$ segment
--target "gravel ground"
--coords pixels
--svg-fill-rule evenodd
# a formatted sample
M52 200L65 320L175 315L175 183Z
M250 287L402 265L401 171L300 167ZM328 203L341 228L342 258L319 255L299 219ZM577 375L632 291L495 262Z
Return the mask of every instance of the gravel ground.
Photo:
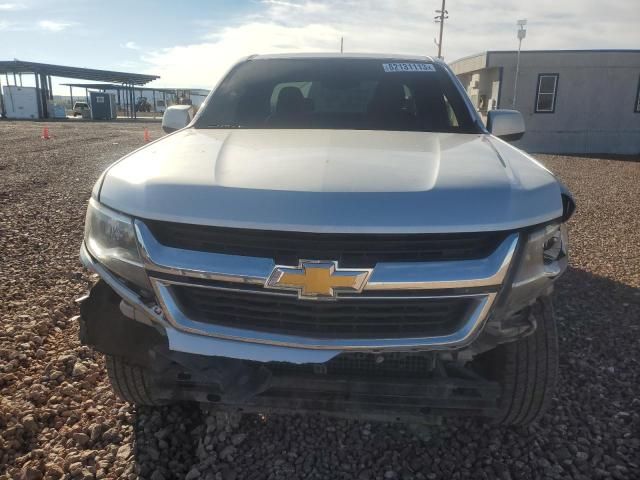
M236 479L356 478L361 479L477 479L591 478L640 479L640 162L540 155L540 159L566 182L577 197L578 212L570 224L572 248L571 268L559 284L555 298L561 338L561 385L549 413L540 423L529 428L497 428L460 419L422 431L391 425L295 416L220 418L188 405L154 409L137 409L116 399L108 386L103 358L78 343L75 298L85 293L92 280L78 263L87 198L98 175L111 161L143 144L142 124L51 123L52 141L40 140L41 123L0 121L0 478L51 479L63 478ZM161 134L159 124L148 125L153 139Z

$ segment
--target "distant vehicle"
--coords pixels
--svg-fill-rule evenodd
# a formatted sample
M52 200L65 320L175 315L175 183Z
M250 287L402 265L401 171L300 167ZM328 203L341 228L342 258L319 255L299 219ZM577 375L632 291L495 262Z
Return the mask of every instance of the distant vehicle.
M567 222L575 207L570 192L547 168L505 141L521 138L525 125L521 113L511 110L490 110L486 127L451 69L441 60L425 57L323 54L251 56L234 67L207 99L193 120L186 106L173 106L164 114L163 127L180 130L139 149L112 165L98 180L89 202L81 258L84 265L101 277L80 305L80 341L106 354L106 366L113 389L123 399L143 406L188 400L212 403L213 410L253 412L317 412L383 420L423 421L448 413L491 417L496 423L526 425L541 417L555 394L558 364L558 338L550 294L568 264Z
M135 106L135 110L138 112L150 112L151 110L151 105L148 101L146 97L139 97L137 101Z
M164 113L166 108L166 105L164 100L156 100L155 111L160 113Z
M87 102L75 102L73 108L73 116L75 117L79 115L83 116L84 112L89 112L90 108Z

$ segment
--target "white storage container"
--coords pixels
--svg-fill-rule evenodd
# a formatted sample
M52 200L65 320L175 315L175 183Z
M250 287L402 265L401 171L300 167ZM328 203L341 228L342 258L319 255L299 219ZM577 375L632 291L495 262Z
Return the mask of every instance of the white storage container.
M38 89L34 87L25 87L5 85L3 88L3 96L7 118L20 119L35 119L39 118L38 105Z

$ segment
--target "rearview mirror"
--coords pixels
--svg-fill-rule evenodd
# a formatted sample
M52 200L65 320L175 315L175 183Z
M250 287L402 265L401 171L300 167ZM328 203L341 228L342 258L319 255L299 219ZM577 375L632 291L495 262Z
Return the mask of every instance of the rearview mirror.
M508 141L514 141L522 138L525 132L525 126L523 117L520 112L515 110L498 109L496 110L490 110L487 114L487 128L490 133L498 137Z
M189 105L174 105L167 108L164 113L162 120L162 128L167 134L186 127L190 123L193 117L193 107Z

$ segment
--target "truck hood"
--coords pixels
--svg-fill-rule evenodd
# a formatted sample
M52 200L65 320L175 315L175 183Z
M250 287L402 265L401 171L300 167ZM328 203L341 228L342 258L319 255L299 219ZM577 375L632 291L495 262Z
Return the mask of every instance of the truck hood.
M436 233L516 229L560 217L562 213L560 186L552 174L532 158L504 142L485 134L323 130L209 130L189 128L163 138L130 154L114 164L105 174L99 195L100 201L111 208L141 218L196 224L277 230L320 232L410 232Z

